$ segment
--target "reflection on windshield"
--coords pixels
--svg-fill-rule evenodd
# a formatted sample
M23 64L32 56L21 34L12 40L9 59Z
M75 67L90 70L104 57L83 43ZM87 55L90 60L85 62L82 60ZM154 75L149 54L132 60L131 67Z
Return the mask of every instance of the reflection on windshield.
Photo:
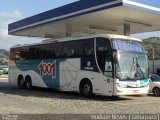
M132 80L136 79L134 80L141 79L147 79L148 77L148 67L147 56L144 54L139 54L129 53L119 52L117 56L118 61L117 66L116 76L119 78L123 79L124 80Z

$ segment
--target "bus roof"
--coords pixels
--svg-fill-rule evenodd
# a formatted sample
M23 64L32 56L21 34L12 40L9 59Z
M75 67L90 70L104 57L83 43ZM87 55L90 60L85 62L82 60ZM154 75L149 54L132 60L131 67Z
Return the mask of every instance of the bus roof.
M92 35L80 37L68 37L59 39L55 39L56 40L60 41L58 42L69 41L76 40L90 38L102 37L111 39L116 38L114 39L119 39L130 40L135 41L142 42L142 40L128 36L119 35L107 34L99 34L95 35ZM54 39L52 40L54 41Z
M52 38L56 37L61 38L66 36L66 33L71 33L72 36L79 36L91 34L124 34L124 24L130 24L130 34L145 32L156 31L160 29L160 7L159 0L81 0L76 2L41 13L27 18L10 24L8 30L9 34L20 36L39 37L48 38Z
M119 35L105 34L100 34L96 35L84 36L86 37L82 36L84 37L69 37L57 39L48 39L47 41L47 39L41 42L33 44L28 44L20 45L12 46L12 48L15 48L27 46L39 45L52 43L63 42L68 41L72 41L84 39L91 38L95 38L99 37L111 39L118 39L131 41L132 40L133 41L142 42L142 40L135 38L127 36Z

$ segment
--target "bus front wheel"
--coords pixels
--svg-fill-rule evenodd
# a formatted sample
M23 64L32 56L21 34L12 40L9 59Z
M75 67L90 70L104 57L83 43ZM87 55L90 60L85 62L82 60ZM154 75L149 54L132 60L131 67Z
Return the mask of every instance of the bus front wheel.
M93 90L91 82L88 80L83 82L82 82L80 87L80 91L83 96L89 98L93 96Z

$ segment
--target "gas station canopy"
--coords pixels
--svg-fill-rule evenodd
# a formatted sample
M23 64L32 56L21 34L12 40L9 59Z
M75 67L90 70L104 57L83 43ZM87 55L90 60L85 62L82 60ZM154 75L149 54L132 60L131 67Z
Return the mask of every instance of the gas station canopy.
M9 24L8 32L12 35L22 36L37 37L53 38L54 37L77 36L88 34L103 34L107 33L116 34L125 34L125 35L129 34L147 32L160 30L160 0L82 0L51 10L47 11L13 23Z

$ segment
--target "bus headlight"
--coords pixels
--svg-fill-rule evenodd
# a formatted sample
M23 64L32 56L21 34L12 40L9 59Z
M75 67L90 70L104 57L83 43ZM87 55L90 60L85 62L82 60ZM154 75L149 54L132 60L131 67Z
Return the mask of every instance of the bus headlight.
M121 83L117 83L117 86L122 88L126 88L127 86L127 84Z
M145 84L144 83L144 87L148 87L149 85L149 83Z

